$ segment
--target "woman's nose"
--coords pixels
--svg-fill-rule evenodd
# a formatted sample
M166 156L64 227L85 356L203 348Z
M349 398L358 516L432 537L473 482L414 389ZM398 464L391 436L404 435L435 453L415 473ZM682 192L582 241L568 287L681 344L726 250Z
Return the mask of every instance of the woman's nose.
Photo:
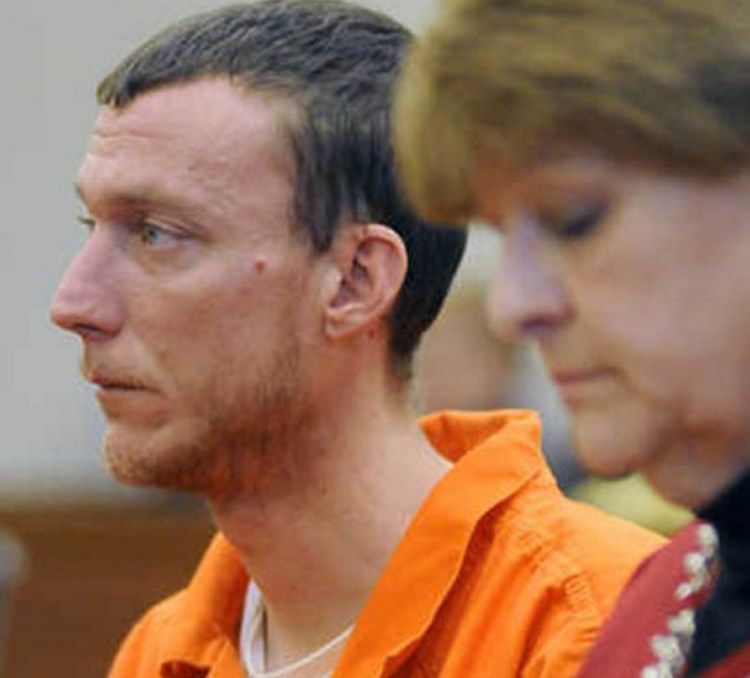
M535 226L530 224L521 224L508 229L502 241L500 261L491 282L487 300L490 323L499 336L512 341L529 339L538 340L551 332L568 318L571 310L569 298L558 270L542 252L544 235L537 232Z

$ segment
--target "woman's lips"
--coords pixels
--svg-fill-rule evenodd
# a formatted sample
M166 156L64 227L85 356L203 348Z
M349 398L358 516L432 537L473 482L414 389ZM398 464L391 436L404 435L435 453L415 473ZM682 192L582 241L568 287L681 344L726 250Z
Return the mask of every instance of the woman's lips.
M603 377L606 373L606 370L594 369L586 369L584 370L557 370L552 373L552 377L555 383L563 386L583 383Z
M613 374L611 370L596 368L594 369L576 369L556 370L551 373L551 377L566 404L570 404L587 396L595 396L599 388L609 383Z

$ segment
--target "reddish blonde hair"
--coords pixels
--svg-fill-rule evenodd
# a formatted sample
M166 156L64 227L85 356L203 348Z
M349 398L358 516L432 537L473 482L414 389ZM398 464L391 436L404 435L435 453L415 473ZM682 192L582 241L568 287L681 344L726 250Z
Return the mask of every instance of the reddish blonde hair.
M428 217L454 221L472 217L472 174L477 153L489 149L511 166L526 164L554 152L579 149L603 151L618 160L690 174L720 176L744 167L750 158L750 2L746 0L447 0L434 26L411 51L399 87L395 108L395 136L400 173L412 202Z

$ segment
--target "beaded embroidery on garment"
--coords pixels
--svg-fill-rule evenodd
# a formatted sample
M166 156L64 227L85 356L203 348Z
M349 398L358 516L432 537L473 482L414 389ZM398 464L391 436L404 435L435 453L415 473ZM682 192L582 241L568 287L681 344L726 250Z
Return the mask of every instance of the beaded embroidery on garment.
M683 608L668 619L666 633L654 635L650 640L650 645L656 661L641 670L640 678L675 678L681 675L685 668L695 632L695 610L699 603L702 595L712 586L716 576L718 543L718 537L715 529L709 523L703 523L697 528L698 548L685 554L683 564L686 577L676 588L674 594L676 598L684 604Z

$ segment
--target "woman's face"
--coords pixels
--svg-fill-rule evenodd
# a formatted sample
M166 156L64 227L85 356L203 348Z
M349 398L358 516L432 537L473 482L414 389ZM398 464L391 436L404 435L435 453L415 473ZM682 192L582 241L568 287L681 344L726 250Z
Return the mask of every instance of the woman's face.
M488 300L494 325L507 336L535 340L568 411L580 456L592 471L610 477L641 470L666 497L692 507L702 505L750 464L750 172L713 182L619 165L599 158L583 155L538 165L523 172L507 172L491 155L480 161L474 187L478 216L504 233L503 257Z

